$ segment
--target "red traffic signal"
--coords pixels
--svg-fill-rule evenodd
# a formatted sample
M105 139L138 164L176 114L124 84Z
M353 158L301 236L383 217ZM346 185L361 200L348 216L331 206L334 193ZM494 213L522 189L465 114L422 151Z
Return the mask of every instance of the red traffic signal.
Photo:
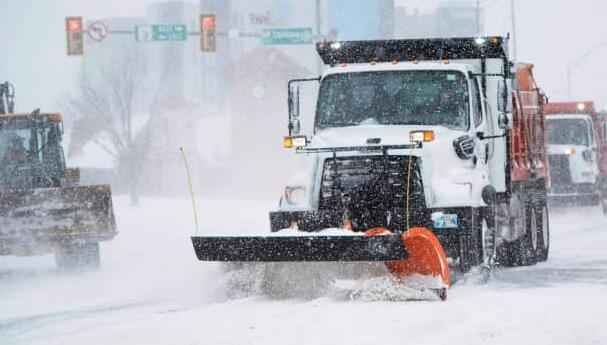
M84 37L82 27L82 17L66 17L66 28L67 50L67 55L73 56L76 55L83 55L84 51Z
M200 14L200 38L201 50L204 52L214 52L216 49L216 19L214 14Z
M215 27L215 16L213 15L203 15L202 20L202 25L204 29L214 29Z

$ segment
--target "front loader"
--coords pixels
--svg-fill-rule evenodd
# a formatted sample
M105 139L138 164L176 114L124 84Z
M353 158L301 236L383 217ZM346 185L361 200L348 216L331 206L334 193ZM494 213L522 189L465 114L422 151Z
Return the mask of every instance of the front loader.
M444 299L451 281L449 266L458 267L464 274L476 266L490 267L533 264L547 259L549 237L546 201L547 165L542 106L545 98L533 80L531 64L514 65L508 58L507 37L475 37L469 38L320 42L315 46L327 68L320 77L292 80L288 84L289 102L288 136L284 138L284 146L309 157L309 169L291 180L286 187L277 211L270 213L271 235L262 237L225 237L193 236L192 240L198 259L205 261L252 262L300 261L384 262L389 272L405 285L420 276L429 278L427 287ZM299 86L302 82L318 84L318 98L312 133L302 133L299 106Z
M100 263L99 242L110 240L116 235L114 215L112 205L110 185L97 185L85 186L79 185L79 169L66 169L63 149L61 143L63 132L62 115L55 113L41 113L38 109L32 113L17 114L13 113L12 86L5 82L0 91L0 154L0 255L26 256L50 253L54 253L58 267L62 270L96 269Z

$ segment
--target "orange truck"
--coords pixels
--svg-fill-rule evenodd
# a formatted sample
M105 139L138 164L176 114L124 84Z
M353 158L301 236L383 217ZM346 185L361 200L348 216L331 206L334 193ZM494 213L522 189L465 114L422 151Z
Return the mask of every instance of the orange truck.
M549 200L553 205L570 206L589 206L602 204L604 212L607 212L604 201L606 193L607 161L607 124L604 113L597 111L592 101L585 101L581 102L555 102L544 105L544 111L547 116L550 175Z

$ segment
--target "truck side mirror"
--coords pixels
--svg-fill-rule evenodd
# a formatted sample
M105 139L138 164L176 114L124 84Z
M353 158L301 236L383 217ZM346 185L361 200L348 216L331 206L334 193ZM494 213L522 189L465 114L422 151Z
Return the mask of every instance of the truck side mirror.
M289 113L289 135L299 134L300 128L300 123L299 118L300 114L299 103L299 84L291 84L289 87L288 97Z
M511 128L512 121L511 114L505 113L507 112L503 112L499 114L498 119L498 127L501 129L507 129Z
M502 82L498 83L497 100L497 102L498 112L502 113L506 113L507 111L507 99L508 99L507 95L508 91L507 86L505 80Z

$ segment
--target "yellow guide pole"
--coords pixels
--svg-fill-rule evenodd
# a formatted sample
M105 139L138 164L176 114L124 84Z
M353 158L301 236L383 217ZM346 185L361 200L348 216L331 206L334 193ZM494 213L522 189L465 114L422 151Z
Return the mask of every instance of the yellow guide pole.
M197 210L195 199L190 171L189 166L183 147L180 147L180 150L181 154L184 164L186 172L189 190L191 198L194 216L195 227L196 233L198 233L199 227L198 223Z

